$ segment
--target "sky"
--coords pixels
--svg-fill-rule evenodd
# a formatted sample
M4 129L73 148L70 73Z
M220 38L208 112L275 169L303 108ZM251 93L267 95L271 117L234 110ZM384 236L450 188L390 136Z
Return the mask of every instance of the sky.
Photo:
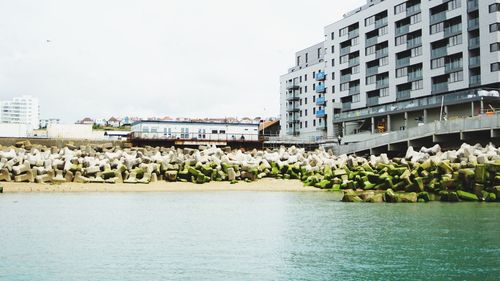
M324 40L323 27L340 19L343 14L364 4L366 0L337 1L301 0L258 0L246 1L228 0L192 1L172 0L0 0L0 101L22 95L32 95L40 100L41 118L59 118L69 123L86 117L107 118L113 116L164 117L264 117L279 116L279 77L293 65L295 52Z

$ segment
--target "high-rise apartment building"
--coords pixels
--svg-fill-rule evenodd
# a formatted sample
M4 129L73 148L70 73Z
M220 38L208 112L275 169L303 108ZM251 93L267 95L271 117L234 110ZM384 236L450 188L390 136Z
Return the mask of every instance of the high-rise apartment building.
M374 133L400 130L445 118L462 117L478 115L493 107L500 105L498 91L490 91L500 89L500 2L493 0L369 0L366 5L346 14L341 20L325 27L325 41L296 54L296 64L281 79L281 118L282 136L296 136L320 139L364 133ZM316 48L317 56L313 56Z
M11 100L5 101L0 101L0 123L5 123L24 124L28 125L29 129L39 129L39 104L38 99L34 98L30 96L22 96L20 97L16 97Z

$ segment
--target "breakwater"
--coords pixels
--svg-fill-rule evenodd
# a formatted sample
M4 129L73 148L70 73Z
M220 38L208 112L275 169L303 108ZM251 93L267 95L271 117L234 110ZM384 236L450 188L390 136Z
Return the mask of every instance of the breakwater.
M410 147L405 157L389 159L385 154L368 158L344 155L336 156L332 152L320 149L309 152L295 147L275 149L244 151L227 148L203 147L199 149L146 147L142 148L122 148L111 145L89 145L58 147L49 147L27 143L18 143L16 147L1 147L0 152L0 181L31 182L57 184L70 182L85 183L117 183L144 184L161 181L176 182L190 182L201 184L213 181L227 181L233 183L240 181L255 181L262 178L299 179L307 186L337 191L344 190L344 202L423 202L435 200L448 201L497 201L500 196L500 150L491 145L485 147L464 144L457 150L443 152L438 145L431 148L423 148L417 151Z

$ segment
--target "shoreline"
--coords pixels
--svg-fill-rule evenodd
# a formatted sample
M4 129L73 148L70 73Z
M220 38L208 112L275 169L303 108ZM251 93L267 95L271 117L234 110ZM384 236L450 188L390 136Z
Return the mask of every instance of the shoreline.
M277 192L324 192L326 191L318 188L305 186L300 180L282 180L269 178L265 178L252 182L246 182L242 181L235 184L230 184L230 182L211 182L203 184L196 184L188 182L161 182L145 184L130 184L122 183L118 184L98 183L77 183L71 182L69 183L55 184L23 183L9 182L2 182L0 186L3 186L3 193L58 193L99 192L191 192L248 191Z

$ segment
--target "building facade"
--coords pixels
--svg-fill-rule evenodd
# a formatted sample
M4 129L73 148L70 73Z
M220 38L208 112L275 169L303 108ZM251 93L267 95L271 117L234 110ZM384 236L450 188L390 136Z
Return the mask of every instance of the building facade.
M0 123L19 124L26 124L29 130L35 129L39 129L39 104L38 99L34 98L30 96L23 96L19 97L16 97L11 100L0 101Z
M296 66L281 77L281 113L283 136L308 136L312 132L311 122L304 117L290 118L296 109L286 96L298 92L301 100L306 98L304 87L309 87L304 80L304 75L312 75L321 69L321 80L315 79L315 89L319 85L325 100L313 126L318 130L315 136L319 138L333 138L367 133L371 134L399 130L445 118L464 117L482 114L490 108L500 105L497 91L500 87L500 2L493 0L368 0L366 5L344 15L343 19L324 28L325 40L314 48L322 47L324 55L317 65L304 65L301 52L296 54ZM327 122L319 124L318 119L320 115Z

